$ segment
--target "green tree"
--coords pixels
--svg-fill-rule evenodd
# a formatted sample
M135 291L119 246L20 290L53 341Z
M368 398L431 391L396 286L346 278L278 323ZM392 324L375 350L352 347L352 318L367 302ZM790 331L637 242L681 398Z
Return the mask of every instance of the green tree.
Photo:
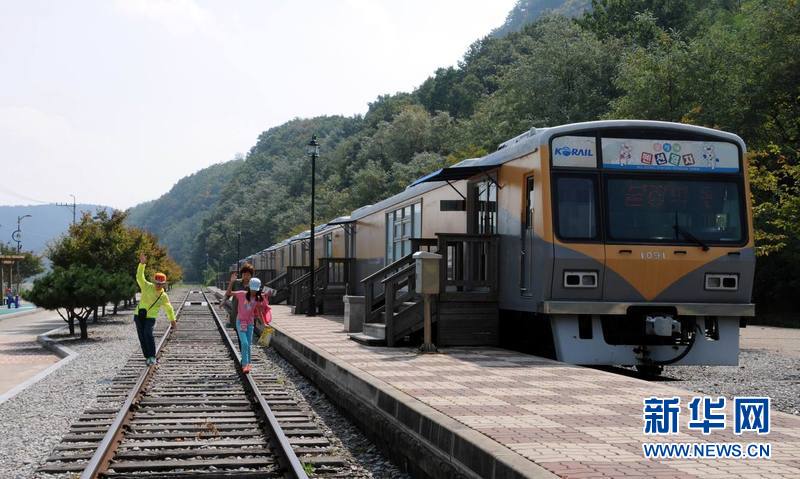
M26 294L26 299L43 308L57 311L69 326L70 334L74 336L75 320L79 322L81 339L88 339L87 320L94 310L100 305L115 299L120 300L126 297L131 297L135 291L128 276L122 273L110 273L99 267L90 267L80 264L75 264L67 268L55 267L52 272L35 282L31 291Z
M610 101L615 95L616 90L612 82L617 63L618 50L612 40L604 44L591 33L582 30L572 22L562 17L548 17L526 28L528 35L523 39L528 53L510 68L500 81L500 89L482 101L475 114L464 125L462 141L467 144L475 144L493 150L500 143L533 127L542 127L596 119L608 111Z
M641 46L646 46L650 40L648 36L641 37L641 24L634 19L643 14L654 19L657 26L664 31L670 31L691 36L699 31L705 17L699 13L705 9L717 12L728 3L723 1L699 2L692 0L592 0L591 6L578 21L583 28L593 32L602 39L613 38L623 39L630 43L637 43Z
M168 256L152 234L125 225L126 214L117 210L110 214L100 210L95 216L85 213L79 222L71 226L68 233L48 248L48 254L54 269L48 274L34 282L33 290L25 297L44 309L57 310L70 327L70 334L74 334L74 323L76 318L80 324L82 340L87 338L86 321L89 315L99 307L112 303L116 306L119 302L133 297L138 287L135 282L135 275L139 253L144 253L149 257L151 271L163 271L172 282L181 281L181 268Z

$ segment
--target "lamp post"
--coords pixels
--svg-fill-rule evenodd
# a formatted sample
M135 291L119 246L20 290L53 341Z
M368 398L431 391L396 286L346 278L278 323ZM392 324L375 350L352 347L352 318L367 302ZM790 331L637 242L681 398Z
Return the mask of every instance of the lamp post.
M12 234L12 238L17 244L17 253L21 253L21 221L26 218L33 217L29 214L27 214L22 216L18 216L17 225L17 230ZM17 284L16 293L19 294L20 284L19 260L16 261L17 277Z
M315 287L315 239L314 241L315 232L315 163L319 153L319 146L316 135L313 135L311 140L307 146L307 152L310 156L311 160L311 214L309 254L310 262L310 303L307 312L307 316L315 316L316 312Z
M237 272L241 267L241 254L240 249L241 235L241 230L237 231Z

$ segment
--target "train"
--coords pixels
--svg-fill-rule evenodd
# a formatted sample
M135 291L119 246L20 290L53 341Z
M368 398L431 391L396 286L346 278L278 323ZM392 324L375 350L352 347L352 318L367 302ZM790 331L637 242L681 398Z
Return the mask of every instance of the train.
M430 173L411 183L404 191L315 228L316 273L308 265L309 230L244 258L288 285L318 273L321 283L338 291L326 310L339 312L340 302L361 304L351 298L364 298L363 333L380 330L375 336L390 345L413 338L419 330L418 295L414 293L412 253L423 249L441 254L441 287L435 311L437 341L444 345L493 345L542 354L569 363L591 365L631 365L645 372L658 372L666 365L737 365L740 329L756 310L751 301L755 263L752 211L744 140L732 133L687 124L642 120L602 120L529 130L499 145L496 151ZM331 280L333 263L346 272ZM285 278L294 267L294 277Z

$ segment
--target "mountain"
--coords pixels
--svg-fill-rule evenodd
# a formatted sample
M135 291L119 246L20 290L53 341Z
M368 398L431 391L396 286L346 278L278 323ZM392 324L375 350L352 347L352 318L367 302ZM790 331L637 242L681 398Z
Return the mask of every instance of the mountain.
M519 0L509 13L503 25L492 31L491 37L504 37L510 33L520 31L525 25L533 23L543 15L560 15L568 17L576 17L582 14L591 6L591 0Z
M11 235L17 228L17 218L22 216L31 215L31 217L22 219L20 224L22 233L22 249L40 254L44 253L48 243L67 231L72 221L72 206L67 207L56 205L30 205L28 206L0 206L0 242L16 245L12 240ZM99 205L85 204L76 204L76 217L80 218L81 212L89 212L93 213L104 209L110 212L111 208Z
M184 277L196 277L195 272L188 268L191 251L196 243L196 238L204 219L210 215L214 207L220 200L222 190L235 176L244 161L234 160L210 166L180 180L166 193L159 198L136 206L128 210L127 224L142 228L155 234L162 245L166 247L170 255L184 270Z

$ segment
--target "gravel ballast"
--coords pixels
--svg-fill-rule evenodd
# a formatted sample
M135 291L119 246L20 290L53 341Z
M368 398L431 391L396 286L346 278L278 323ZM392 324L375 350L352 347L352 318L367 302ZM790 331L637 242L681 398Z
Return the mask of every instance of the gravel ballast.
M661 380L670 381L670 385L708 395L743 396L767 396L771 398L772 409L800 416L800 358L759 350L745 350L740 351L739 366L704 366L666 367Z
M346 458L350 464L350 473L348 477L358 478L395 479L406 479L412 477L398 470L363 433L343 415L331 401L295 368L271 348L254 347L251 353L260 355L266 359L272 373L283 380L287 391L298 400L307 403L313 413L313 420L324 433L333 446L333 454Z
M116 316L108 316L89 326L89 339L85 341L74 339L67 334L66 327L50 337L79 354L76 358L0 406L0 435L2 442L0 449L0 478L33 478L37 467L42 464L69 429L69 426L82 411L94 402L96 395L108 385L133 352L138 349L138 342L131 312L125 311ZM76 339L78 331L76 324Z

